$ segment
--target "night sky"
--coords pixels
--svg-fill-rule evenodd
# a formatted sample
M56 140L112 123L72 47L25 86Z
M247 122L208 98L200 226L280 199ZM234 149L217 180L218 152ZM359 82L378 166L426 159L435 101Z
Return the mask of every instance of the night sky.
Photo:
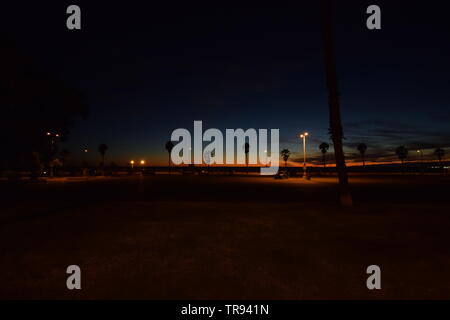
M57 4L37 0L34 4L2 5L2 32L13 38L18 46L38 63L85 93L91 114L87 120L77 120L64 147L71 151L74 161L80 159L86 145L90 150L89 158L99 160L97 147L101 142L109 145L108 160L123 164L131 159L146 159L149 164L165 164L168 158L164 146L175 128L192 129L194 120L203 120L204 130L208 128L280 128L281 146L294 151L294 160L301 157L298 133L307 130L310 135L308 150L311 154L319 156L318 144L328 141L328 108L324 68L319 3L315 1L297 1L295 7L282 5L241 5L211 2L207 5L170 3L165 7L156 6L152 1L101 2L61 1ZM356 157L356 145L363 141L368 147L369 160L385 161L392 158L394 148L402 144L412 149L422 148L429 155L437 147L450 148L450 90L450 28L447 21L448 14L443 1L344 1L335 11L335 38L346 152L349 159ZM82 9L82 31L71 31L66 28L66 7L77 3ZM376 3L382 8L382 30L370 31L366 28L366 7Z

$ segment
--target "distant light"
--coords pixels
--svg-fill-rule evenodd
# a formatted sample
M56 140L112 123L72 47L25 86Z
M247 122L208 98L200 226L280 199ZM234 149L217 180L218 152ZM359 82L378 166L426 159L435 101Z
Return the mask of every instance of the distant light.
M84 149L84 152L87 153L88 151L88 149Z
M140 162L141 165L144 165L145 163L144 159L143 161L142 159Z
M52 134L49 132L47 132L46 135L49 136Z
M130 163L133 164L135 163L134 160L131 160Z
M57 137L59 137L59 134L54 135Z

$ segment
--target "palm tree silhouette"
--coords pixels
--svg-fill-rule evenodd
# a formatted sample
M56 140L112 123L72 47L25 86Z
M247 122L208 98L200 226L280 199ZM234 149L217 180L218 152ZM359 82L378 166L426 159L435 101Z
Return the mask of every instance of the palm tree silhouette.
M398 157L401 161L402 167L402 171L404 171L404 165L405 159L406 159L408 154L408 150L403 146L399 146L401 147L396 148L395 152Z
M49 148L47 132L51 132L54 140L56 132L59 136L57 140L65 140L69 136L72 125L78 117L86 118L88 114L87 100L83 93L71 87L69 83L61 80L58 74L40 64L19 47L17 42L5 34L2 38L2 45L0 63L0 86L1 90L0 101L2 112L0 119L0 139L2 143L2 150L9 150L2 153L1 165L10 171L8 178L15 179L19 172L23 170L28 160L35 161L39 156L40 162L34 167L39 168L42 160L47 165L56 156L57 146L56 142Z
M363 169L365 166L365 154L367 149L367 145L363 143L360 143L357 147L357 149L359 152L362 158L363 165Z
M98 146L98 150L101 155L102 159L101 165L102 175L104 175L104 170L105 156L107 149L108 151L108 147L107 145L103 143Z
M291 152L287 149L283 149L280 154L281 154L282 157L284 162L285 162L285 167L287 167L287 162L291 154Z
M340 110L339 91L338 87L335 56L334 49L333 34L332 11L332 4L331 0L321 0L321 7L323 30L325 61L326 82L328 91L328 98L330 118L330 131L335 153L336 167L339 179L340 195L340 201L342 205L347 205L351 206L353 202L352 199L348 184L348 178L342 141L343 137L343 131Z
M250 146L248 142L247 141L244 145L245 158L247 170L247 175L249 172L248 173L249 158L249 154Z
M324 142L320 144L319 149L320 149L322 153L323 163L324 168L326 168L326 154L329 148L330 147L328 143Z
M439 161L441 169L442 169L443 165L442 164L442 160L445 155L445 151L443 149L439 148L437 148L434 152Z
M166 151L168 151L168 155L169 155L168 159L169 167L169 174L171 174L171 153L174 146L174 143L170 140L166 142L165 147Z

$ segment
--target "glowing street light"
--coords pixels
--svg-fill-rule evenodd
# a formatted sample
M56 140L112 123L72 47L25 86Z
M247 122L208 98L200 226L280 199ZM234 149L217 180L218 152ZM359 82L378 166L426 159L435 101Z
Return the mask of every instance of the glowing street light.
M52 132L46 132L47 137L48 136L52 136L52 135L56 137L60 137L60 133L59 135L58 133L52 134Z
M61 136L58 134L53 134L53 133L49 131L45 133L47 134L46 135L49 139L49 146L50 152L54 152L56 149L55 145L57 141L55 141L55 138L59 138Z
M133 170L134 166L135 161L133 160L130 161L131 167Z
M307 154L306 153L306 137L310 135L309 134L308 132L304 132L303 134L300 134L300 138L303 139L303 151L304 159L303 166L304 178L306 178L306 174L307 170L306 161Z
M144 165L145 163L144 159L143 161L142 159L140 162L141 165Z

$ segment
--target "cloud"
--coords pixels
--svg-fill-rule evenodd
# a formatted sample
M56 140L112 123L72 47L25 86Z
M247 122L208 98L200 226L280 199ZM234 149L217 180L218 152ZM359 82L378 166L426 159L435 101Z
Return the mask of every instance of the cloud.
M446 128L442 130L435 128L424 128L419 125L415 125L392 120L372 120L370 121L364 121L356 123L349 123L344 126L346 139L344 142L344 147L349 159L359 158L360 156L355 147L360 143L365 143L368 147L366 159L377 161L389 161L396 158L395 153L395 149L399 146L404 146L411 150L433 150L437 148L450 148L450 130Z
M419 155L416 151L420 149L423 151L423 156L425 160L435 160L434 150L437 148L450 149L450 129L426 128L420 126L393 120L372 120L352 123L348 123L344 125L345 137L343 144L346 157L348 163L361 161L361 156L356 148L359 143L365 143L368 147L365 157L367 162L376 162L380 163L398 161L395 150L398 146L405 146L409 151L409 158L412 160L419 160ZM322 164L322 154L318 151L308 154L308 162L318 165ZM301 152L294 152L290 160L292 163L303 163L303 156ZM330 141L330 148L326 156L328 163L334 163L334 157L333 146ZM287 139L283 142L295 143L295 140ZM315 144L321 143L320 139L316 139Z

